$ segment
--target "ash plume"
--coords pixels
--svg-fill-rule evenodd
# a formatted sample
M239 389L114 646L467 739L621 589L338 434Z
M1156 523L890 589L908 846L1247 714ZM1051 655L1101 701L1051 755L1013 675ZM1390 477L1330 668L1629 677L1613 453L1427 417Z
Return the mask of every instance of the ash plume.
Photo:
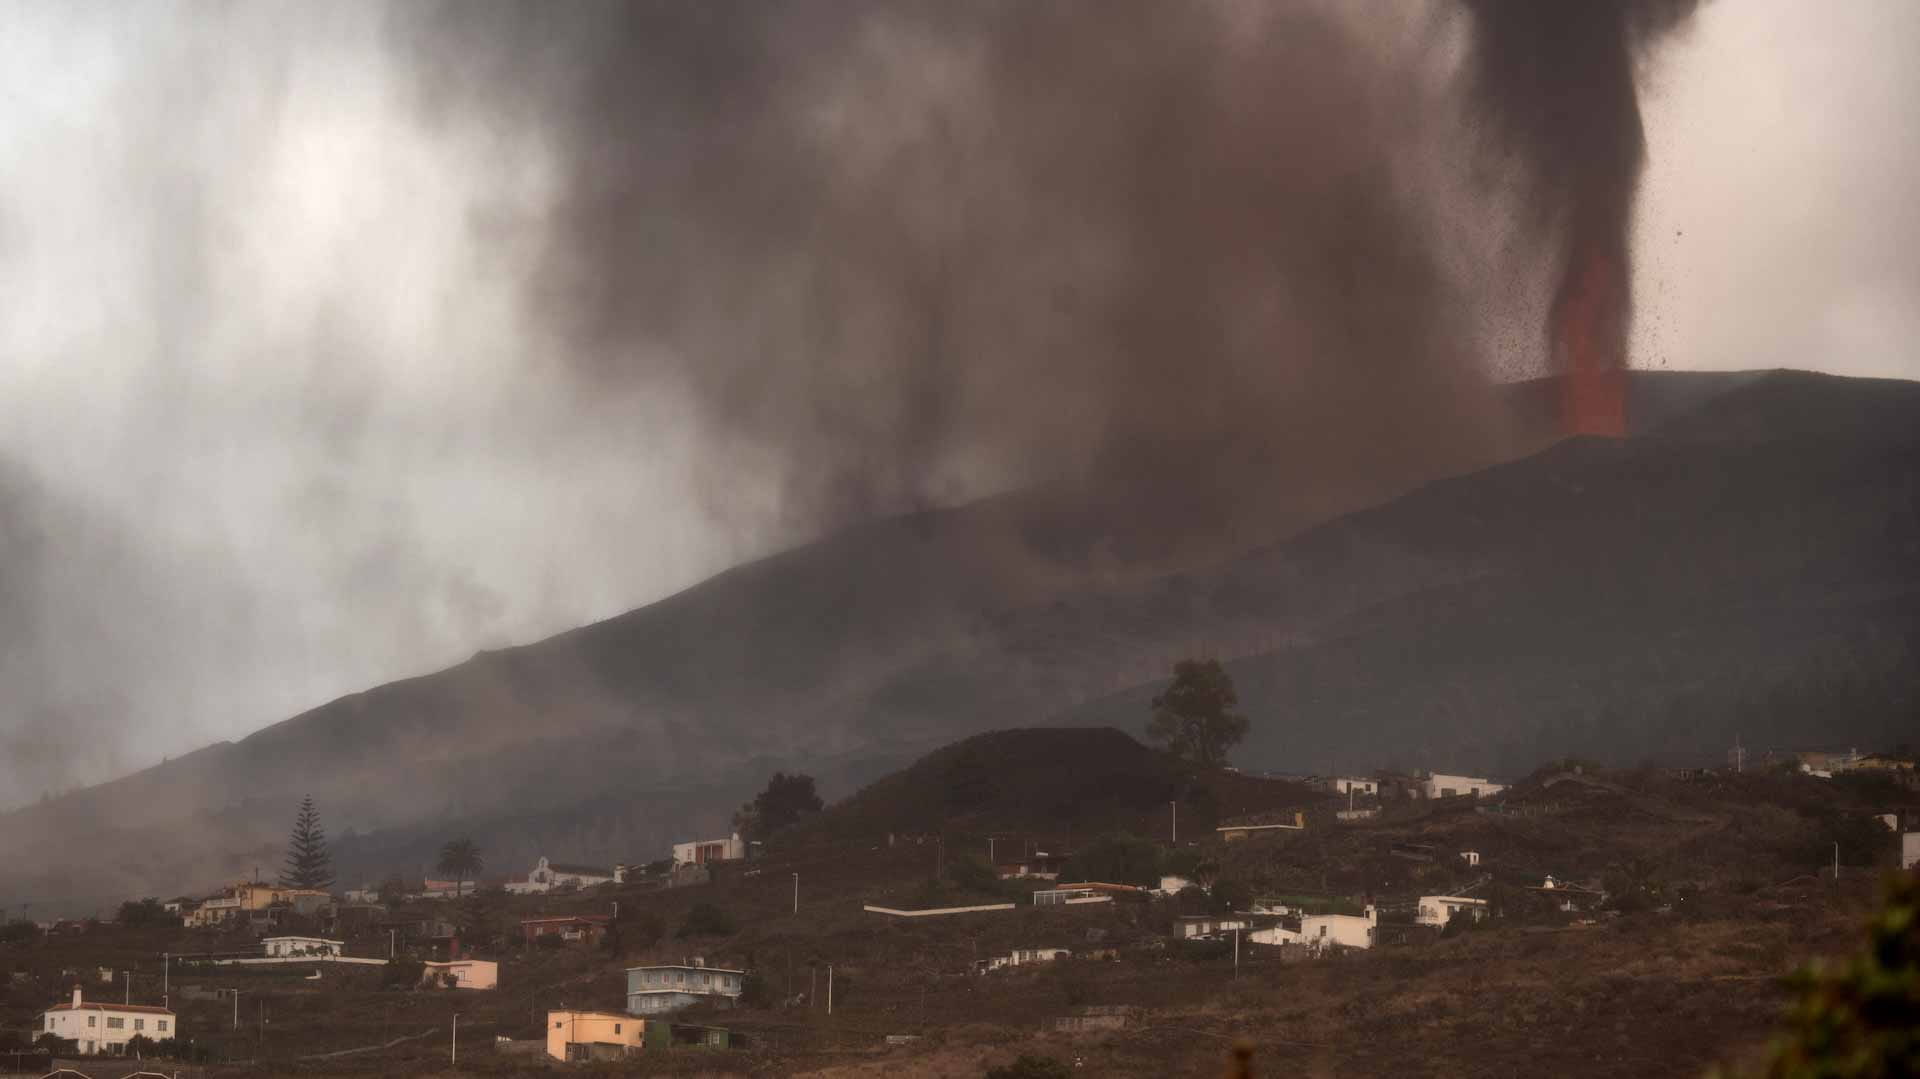
M1556 280L1547 327L1547 352L1557 370L1567 376L1563 422L1570 433L1625 434L1623 377L1632 315L1630 233L1636 194L1646 162L1646 142L1636 83L1636 62L1652 46L1687 22L1699 0L1470 0L1474 32L1470 77L1473 115L1482 122L1494 148L1516 166L1532 229L1548 246Z
M479 122L537 136L555 149L561 190L529 280L570 371L599 393L684 391L712 450L699 465L724 509L745 475L767 475L786 515L813 528L990 490L1046 483L1142 499L1135 516L1201 532L1236 529L1233 514L1349 501L1486 459L1501 439L1470 324L1437 257L1424 186L1436 168L1426 131L1436 108L1337 8L1101 1L1097 3L457 4L401 21L396 32L421 62L423 111L446 124Z

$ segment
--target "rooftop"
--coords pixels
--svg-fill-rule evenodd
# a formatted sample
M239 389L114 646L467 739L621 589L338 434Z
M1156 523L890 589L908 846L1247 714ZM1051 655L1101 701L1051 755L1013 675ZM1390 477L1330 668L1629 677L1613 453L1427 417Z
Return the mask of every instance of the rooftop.
M91 1002L83 1002L78 1005L68 1002L55 1005L44 1010L48 1012L88 1010L126 1012L149 1014L175 1015L170 1008L156 1006Z
M744 975L745 971L740 969L724 968L707 965L687 963L679 964L664 963L635 966L626 968L629 972L651 970L695 970L712 972L740 974Z

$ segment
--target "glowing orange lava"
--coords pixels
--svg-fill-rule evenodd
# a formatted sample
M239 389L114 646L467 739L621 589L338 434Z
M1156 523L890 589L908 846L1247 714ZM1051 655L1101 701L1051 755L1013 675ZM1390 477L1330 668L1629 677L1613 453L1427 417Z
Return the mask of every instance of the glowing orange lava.
M1556 339L1564 373L1562 411L1563 428L1567 435L1590 435L1621 438L1627 434L1625 409L1626 369L1624 324L1625 284L1616 261L1597 251L1582 260L1580 269L1569 278L1556 317Z

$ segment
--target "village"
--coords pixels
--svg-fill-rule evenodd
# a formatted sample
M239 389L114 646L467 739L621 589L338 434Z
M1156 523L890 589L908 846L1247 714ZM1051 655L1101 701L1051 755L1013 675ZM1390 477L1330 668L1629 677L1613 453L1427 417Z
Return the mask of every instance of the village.
M955 1052L972 1023L998 1022L1082 1061L1112 1039L1160 1037L1154 1015L1213 1007L1219 993L1326 978L1351 979L1372 956L1434 959L1515 933L1607 941L1623 924L1685 934L1759 905L1804 906L1800 947L1869 900L1877 873L1920 861L1920 804L1910 759L1827 753L1761 762L1734 750L1725 768L1613 770L1561 761L1509 783L1442 773L1260 779L1226 770L1080 807L1106 819L1093 828L1051 829L1026 809L1018 781L944 830L914 818L887 829L889 783L908 783L939 807L938 755L833 807L820 807L808 780L789 824L679 842L654 860L602 866L542 857L519 873L489 874L469 841L449 841L439 878L328 888L247 879L198 898L128 900L112 918L7 924L0 959L8 970L0 1061L9 1074L253 1074L391 1074L393 1068L505 1071L632 1060L751 1072ZM297 877L303 849L298 827L288 862Z

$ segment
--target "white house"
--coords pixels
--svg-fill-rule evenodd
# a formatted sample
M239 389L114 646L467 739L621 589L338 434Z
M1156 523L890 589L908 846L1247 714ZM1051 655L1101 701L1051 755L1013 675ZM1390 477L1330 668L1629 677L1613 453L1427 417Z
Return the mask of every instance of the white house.
M1317 947L1335 945L1363 949L1372 947L1376 937L1377 911L1373 905L1367 905L1363 916L1333 914L1307 915L1302 918L1301 937L1305 943Z
M1248 928L1245 918L1198 915L1200 916L1183 916L1177 919L1175 925L1175 935L1182 939L1208 938Z
M676 866L745 859L746 845L736 831L725 839L686 842L674 844L671 851L672 862Z
M1458 911L1468 911L1468 916L1477 922L1487 917L1488 903L1483 899L1453 896L1421 896L1418 902L1416 924L1445 927Z
M1186 889L1195 886L1194 882L1186 877L1175 875L1162 875L1158 886L1150 892L1157 897L1168 897L1175 896Z
M128 1039L138 1035L157 1041L177 1037L176 1015L168 1008L142 1005L88 1003L83 1000L82 989L75 985L70 1003L57 1005L42 1013L40 1027L43 1032L74 1041L80 1054L121 1054Z
M1481 863L1481 856L1479 852L1475 851L1460 851L1459 856L1464 863L1471 867L1478 867Z
M615 871L605 867L554 862L542 855L525 879L510 879L504 887L511 894L540 894L567 887L586 888L616 881Z
M1485 797L1500 793L1506 789L1506 785L1491 782L1487 779L1456 775L1432 773L1422 783L1422 795L1427 798L1441 798L1461 796Z
M627 969L627 1012L634 1015L653 1014L670 1011L704 1001L711 1001L727 1005L737 1001L743 992L744 970L708 967L703 959L693 958L687 964L642 966Z
M272 958L305 957L337 957L343 954L345 942L306 936L277 936L265 938L262 942L265 956Z
M1072 953L1069 949L1059 948L1040 948L1036 949L1015 949L1009 955L976 961L974 965L976 973L986 973L1000 969L1055 961L1059 959L1071 957Z
M1920 865L1920 832L1907 832L1902 834L1901 868L1905 869Z
M421 984L430 987L479 990L491 990L498 986L498 970L496 961L476 959L456 959L449 961L429 961L424 963Z
M1251 931L1245 937L1250 943L1269 945L1287 945L1304 943L1305 938L1302 930L1290 928L1284 923L1277 923Z
M1377 796L1379 792L1378 780L1359 777L1338 777L1329 781L1329 788L1335 793L1343 795L1351 794L1359 796Z

